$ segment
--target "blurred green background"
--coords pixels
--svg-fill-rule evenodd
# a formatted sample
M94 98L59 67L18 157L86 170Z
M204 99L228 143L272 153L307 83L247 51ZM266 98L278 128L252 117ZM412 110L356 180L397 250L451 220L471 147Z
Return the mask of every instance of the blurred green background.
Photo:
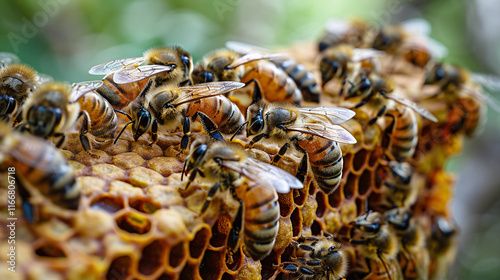
M268 47L288 45L296 41L315 40L322 34L324 23L330 18L348 18L357 17L381 24L397 22L416 17L427 19L432 25L432 36L449 48L449 54L444 60L466 67L475 72L500 74L500 6L493 0L451 0L435 1L413 0L318 0L314 1L284 0L260 0L254 1L232 0L170 0L147 0L143 1L103 0L47 0L35 1L2 1L0 13L0 51L14 52L26 63L31 65L40 72L48 74L59 80L75 82L97 78L86 73L93 65L115 59L140 56L144 50L157 45L180 45L190 52L196 61L209 51L221 47L228 40L238 40ZM500 150L498 146L500 134L498 113L488 110L489 120L484 134L477 138L466 142L464 153L450 161L448 168L459 174L453 210L462 232L458 259L449 279L498 279L500 272L500 239L496 238L500 230L500 182ZM498 99L498 92L492 95Z

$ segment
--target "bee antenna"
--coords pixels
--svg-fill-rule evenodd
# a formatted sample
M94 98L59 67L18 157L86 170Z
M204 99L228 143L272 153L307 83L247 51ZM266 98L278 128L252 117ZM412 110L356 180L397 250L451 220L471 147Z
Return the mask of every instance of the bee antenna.
M187 164L188 161L190 157L190 155L188 155L185 160L184 164L183 165L183 169L181 175L181 181L183 181L183 176L184 176Z
M240 125L233 135L230 139L229 141L232 142L233 138L238 134L239 134L239 133L246 124L248 124L248 121L245 121L244 123Z
M126 128L131 124L135 122L136 121L131 121L127 123L123 128L115 139L113 143L113 144L117 144L116 143Z

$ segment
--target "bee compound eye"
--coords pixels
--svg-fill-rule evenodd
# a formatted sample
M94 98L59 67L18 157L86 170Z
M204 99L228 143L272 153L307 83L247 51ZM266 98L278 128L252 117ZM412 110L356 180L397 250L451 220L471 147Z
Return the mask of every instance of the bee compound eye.
M211 73L212 72L204 71L203 75L205 82L212 82L214 79L213 74Z

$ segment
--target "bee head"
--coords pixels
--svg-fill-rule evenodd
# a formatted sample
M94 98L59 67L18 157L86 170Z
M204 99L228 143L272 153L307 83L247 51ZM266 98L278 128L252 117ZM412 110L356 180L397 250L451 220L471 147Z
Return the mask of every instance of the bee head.
M136 114L135 120L132 124L132 130L134 134L134 137L133 135L135 141L146 132L147 132L152 122L152 118L150 112L143 107L141 106L137 113Z
M61 109L56 107L48 107L41 105L35 105L30 108L27 114L28 131L32 134L43 138L47 138L52 135L56 127L60 122L62 113Z

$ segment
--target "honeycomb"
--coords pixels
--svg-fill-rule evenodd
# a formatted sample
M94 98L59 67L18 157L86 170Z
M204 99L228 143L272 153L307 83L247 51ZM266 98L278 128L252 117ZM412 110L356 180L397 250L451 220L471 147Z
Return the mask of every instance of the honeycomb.
M290 275L279 266L295 257L290 243L302 236L321 236L326 232L335 236L350 236L353 221L370 210L384 212L388 210L386 198L388 191L381 178L387 163L383 156L390 144L386 136L387 121L384 117L374 125L366 125L374 113L360 106L356 116L342 125L358 139L355 145L341 144L344 158L343 176L339 188L330 195L324 194L309 174L302 189L295 189L287 194L279 194L280 219L278 235L273 250L260 262L245 256L242 249L228 257L225 245L238 206L216 197L206 213L200 216L200 210L210 187L201 180L195 180L187 190L180 174L188 152L177 154L182 133L160 134L157 143L150 146L149 135L144 135L138 141L134 141L129 129L116 144L96 149L89 153L82 150L77 132L68 134L68 141L62 150L82 186L82 196L79 209L69 217L60 215L57 211L44 213L47 221L39 224L28 224L20 213L22 205L17 201L18 220L16 233L17 262L16 273L7 272L7 232L2 231L0 279L274 279L285 279ZM446 160L461 150L464 137L472 134L469 128L452 133L436 133L449 131L450 122L458 115L456 111L473 110L470 100L463 99L450 104L447 100L435 100L425 105L440 121L433 123L417 116L419 131L416 152L409 161L415 170L411 183L415 191L414 199L408 202L425 235L427 245L409 252L410 256L401 254L386 264L394 278L400 272L405 279L422 279L418 269L431 279L442 279L454 258L456 234L439 234L435 225L438 216L452 220L449 204L453 196L454 176L443 169ZM348 279L386 279L384 268L380 262L362 257L358 247L343 241L343 249L350 255ZM318 54L314 45L308 43L290 47L287 51L298 61L311 68ZM269 163L280 148L266 139L257 143L249 152L256 158ZM281 159L279 167L293 174L297 173L301 155L297 153L288 153ZM7 223L7 189L2 186L0 190L1 228L5 230ZM338 106L340 102L333 97L337 85L328 85L320 106ZM194 127L193 140L201 133L200 125ZM306 102L305 107L319 105ZM237 141L249 141L241 136Z

